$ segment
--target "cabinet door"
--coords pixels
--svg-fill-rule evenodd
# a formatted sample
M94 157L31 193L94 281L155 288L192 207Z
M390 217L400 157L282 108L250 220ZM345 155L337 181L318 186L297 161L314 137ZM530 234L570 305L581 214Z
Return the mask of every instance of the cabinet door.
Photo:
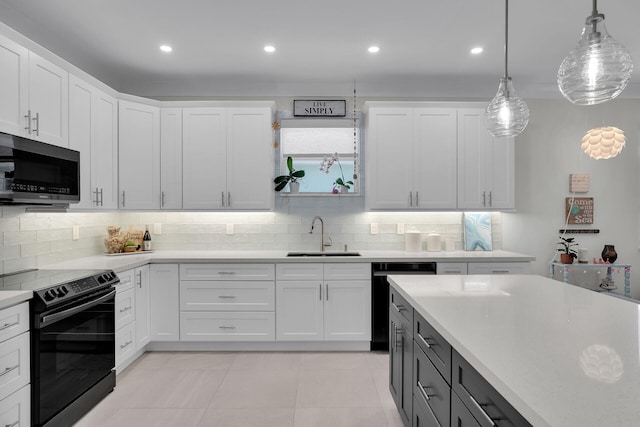
M28 50L14 42L0 35L0 131L16 135L25 135L26 120L24 116L27 112L28 108Z
M324 291L322 282L276 282L276 340L281 341L323 341L323 297Z
M97 207L107 209L117 209L118 203L118 103L115 98L100 91L95 91L93 101L93 126L94 134L92 139L91 164L92 190L97 190Z
M226 133L226 111L222 108L184 108L183 113L183 208L188 209L220 209L228 206L227 184ZM252 176L252 171L247 171L247 176Z
M369 111L367 131L366 164L366 201L368 209L405 209L411 207L414 198L412 185L413 179L413 108L376 108Z
M160 149L159 126L159 108L142 104L120 100L119 105L119 184L120 194L119 207L123 209L158 209L160 205Z
M68 148L68 73L61 68L45 60L32 52L29 52L29 107L32 117L32 132L29 137L51 144Z
M122 370L125 365L124 364L129 358L135 354L136 350L135 327L135 322L132 322L115 331L115 365L118 372Z
M458 209L486 209L489 195L487 185L487 145L489 137L484 125L482 109L458 109Z
M161 209L182 209L182 204L182 108L162 108L161 114Z
M115 300L115 330L119 329L135 320L135 291L132 289L128 289L123 291L118 290Z
M0 426L17 427L23 426L24 427L32 425L30 421L30 401L31 397L30 392L31 390L29 385L27 385L0 401Z
M457 109L426 108L415 110L414 153L413 159L414 163L414 207L424 209L455 209L457 205Z
M389 351L390 372L389 381L389 390L403 419L405 426L410 424L405 412L401 411L402 405L403 379L403 368L402 345L401 336L402 328L400 319L394 310L389 310L389 333L390 331L389 342L390 346Z
M489 153L488 157L490 162L487 174L489 193L488 203L490 208L497 209L515 209L515 144L513 138L493 138L489 136L489 142L488 147Z
M94 198L95 194L91 175L92 173L92 138L94 134L93 127L92 117L94 90L90 85L74 75L69 75L69 148L80 152L80 201L77 205L73 205L74 208L94 208L96 201Z
M135 268L135 309L136 316L135 320L136 328L136 349L137 351L143 348L146 344L150 342L150 315L149 306L150 302L149 298L150 284L150 268L148 264L146 266Z
M267 210L273 208L274 193L272 187L273 183L274 165L271 123L271 108L232 108L227 110L227 207L236 210Z
M324 339L332 341L371 341L371 280L360 280L358 281L338 281L325 283L324 322Z
M5 341L0 345L0 371L2 374L0 377L0 400L1 400L30 382L30 334L26 332Z
M149 295L149 306L151 337L153 341L178 341L180 332L179 317L179 266L176 264L150 264Z

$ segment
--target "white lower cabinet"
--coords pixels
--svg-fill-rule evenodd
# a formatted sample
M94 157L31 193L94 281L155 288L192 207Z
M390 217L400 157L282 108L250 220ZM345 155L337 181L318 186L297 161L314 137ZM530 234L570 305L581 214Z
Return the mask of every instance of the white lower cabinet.
M180 341L275 341L275 276L273 264L182 264L180 268Z
M30 426L30 345L29 320L29 303L25 302L20 304L0 310L0 425L9 426Z
M530 262L502 262L500 263L468 263L468 274L494 274L492 275L501 274L529 274L530 268Z
M149 305L150 301L149 297L150 287L150 266L146 265L134 269L135 278L134 276L135 309L136 341L136 351L143 349L146 344L150 342L150 314Z
M179 341L180 337L179 304L179 264L152 264L150 267L149 310L150 314L150 329L151 341Z
M129 364L136 351L136 342L135 338L136 324L135 284L135 274L134 270L128 270L117 274L121 282L116 286L115 309L115 363L116 371L119 372Z
M371 337L371 266L367 263L305 263L301 264L276 264L276 339L280 341L369 341Z
M445 263L437 262L437 275L464 275L468 273L468 268L467 263Z
M126 366L125 363L135 354L136 350L135 322L131 322L116 331L116 349L115 353L116 365L116 369L119 373Z

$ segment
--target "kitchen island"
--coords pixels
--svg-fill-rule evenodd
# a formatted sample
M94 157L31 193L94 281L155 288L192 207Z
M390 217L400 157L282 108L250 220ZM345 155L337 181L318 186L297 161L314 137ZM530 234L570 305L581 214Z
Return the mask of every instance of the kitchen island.
M594 292L539 276L527 275L496 276L492 275L465 276L389 276L392 292L397 292L414 310L413 315L422 317L465 360L516 410L533 426L637 426L640 419L640 306L633 302ZM451 390L451 399L457 398Z

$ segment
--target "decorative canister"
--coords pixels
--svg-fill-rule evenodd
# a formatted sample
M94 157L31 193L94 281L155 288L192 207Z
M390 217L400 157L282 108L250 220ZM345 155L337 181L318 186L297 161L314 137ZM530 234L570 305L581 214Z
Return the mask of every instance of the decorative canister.
M108 226L108 232L109 236L105 240L105 245L108 253L118 253L122 252L123 244L124 243L123 238L119 235L120 227L112 226Z
M614 245L606 244L605 245L601 255L604 262L614 263L616 261L617 257L617 253L615 250Z
M410 252L420 252L422 248L421 233L417 231L407 231L405 234L405 251Z
M440 234L434 233L432 233L427 235L427 251L432 252L437 252L441 251L441 238Z

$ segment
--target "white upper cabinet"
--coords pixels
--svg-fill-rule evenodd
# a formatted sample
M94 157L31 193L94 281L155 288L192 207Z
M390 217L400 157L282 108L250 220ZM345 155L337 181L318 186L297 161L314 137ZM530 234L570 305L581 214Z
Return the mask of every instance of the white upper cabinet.
M369 209L456 209L456 181L457 177L456 152L456 108L447 108L373 107L368 110L366 162L366 183L367 205Z
M68 147L68 72L4 37L0 36L0 130L9 133L64 147Z
M69 75L69 147L80 152L81 198L80 203L71 207L83 209L117 209L117 100L85 82L74 75Z
M183 108L183 137L182 141L183 153L183 209L202 209L267 210L272 208L273 192L271 187L273 171L273 149L271 143L271 107L239 107L235 108L213 107L204 108Z
M458 169L459 173L458 188L458 209L480 209L484 210L499 209L515 209L515 174L514 167L515 163L514 154L515 147L513 138L495 138L486 130L483 117L484 109L460 109L458 113Z
M161 108L161 168L161 209L182 209L182 180L183 176L182 171L182 108Z
M160 189L160 108L134 102L119 100L119 162L118 166L119 174L119 207L123 209L159 209L161 200Z

